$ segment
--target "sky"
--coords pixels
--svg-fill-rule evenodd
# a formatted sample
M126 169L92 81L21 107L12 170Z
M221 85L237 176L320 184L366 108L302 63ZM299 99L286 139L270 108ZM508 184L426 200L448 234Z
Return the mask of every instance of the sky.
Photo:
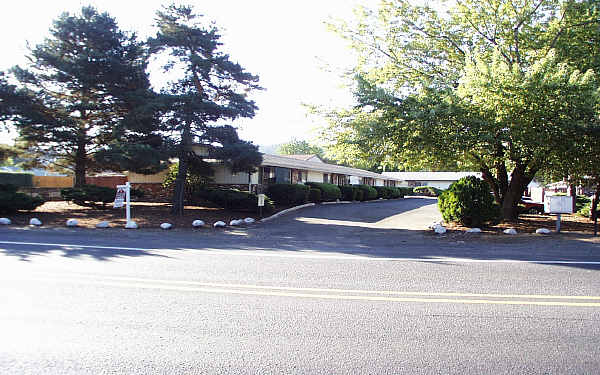
M233 123L239 130L240 137L260 145L269 145L287 142L293 138L309 140L314 137L314 129L320 124L312 117L307 117L303 103L339 107L344 107L352 104L352 95L343 85L340 72L351 67L355 59L345 41L328 30L324 22L330 19L349 19L353 17L352 9L359 3L371 3L376 0L304 0L300 1L280 0L229 0L209 1L191 0L186 3L194 5L197 12L214 21L222 31L224 49L231 57L248 71L259 76L261 85L265 90L252 96L259 108L255 118L239 120ZM142 39L152 34L155 11L168 2L155 0L135 1L119 0L68 0L46 1L21 0L3 3L0 19L0 41L2 48L0 59L0 70L5 70L17 64L26 64L27 44L34 45L42 41L48 34L52 21L65 11L76 12L84 5L90 4L116 18L121 30L136 31ZM0 133L0 143L9 143L15 134Z

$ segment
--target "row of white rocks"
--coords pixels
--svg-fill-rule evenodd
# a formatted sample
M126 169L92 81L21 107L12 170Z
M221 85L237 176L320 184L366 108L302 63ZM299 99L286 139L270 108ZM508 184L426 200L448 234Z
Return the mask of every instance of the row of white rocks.
M447 232L447 230L440 222L436 222L431 224L428 228L434 231L438 234L443 234ZM538 228L535 233L538 234L549 234L553 232L549 229L543 228ZM508 228L502 232L509 235L516 235L518 232L513 228ZM470 228L465 232L470 233L480 233L483 231L479 228Z
M249 217L244 219L235 219L230 221L230 226L240 226L246 224L251 224L255 223L255 219ZM68 219L66 222L66 226L71 227L77 227L79 222L75 219ZM139 225L134 221L129 221L125 226L126 229L137 229ZM197 228L205 226L205 222L199 219L192 222L192 226ZM110 227L110 223L106 220L96 224L96 228L106 228ZM41 226L42 222L37 218L32 218L29 222L30 225L35 226ZM213 224L214 228L227 227L226 223L222 221L218 221ZM174 226L170 223L165 222L160 225L160 228L166 230L170 229ZM12 223L10 219L6 218L0 218L0 225L9 225Z

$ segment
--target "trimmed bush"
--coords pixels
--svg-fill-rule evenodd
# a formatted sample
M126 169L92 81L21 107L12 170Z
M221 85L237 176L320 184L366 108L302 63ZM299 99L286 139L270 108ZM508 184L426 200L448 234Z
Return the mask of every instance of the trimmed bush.
M205 188L203 189L198 189L191 198L194 203L197 204L207 201L215 204L220 207L231 210L258 212L258 196L255 194L235 189L215 189ZM267 213L274 211L274 203L269 197L265 197L263 211Z
M61 194L64 200L73 202L81 206L85 206L100 209L104 209L109 208L105 205L114 202L116 192L115 188L104 187L95 185L85 185L81 187L62 189Z
M500 215L500 208L494 203L494 199L486 182L474 176L467 176L455 182L444 192L439 196L438 205L443 217L446 222L458 222L465 226L478 227L483 225L488 222L497 220Z
M18 187L10 184L2 184L0 187L0 213L14 213L18 211L32 211L45 202L41 197L32 197L26 194L17 192Z
M392 198L395 199L400 198L404 198L404 195L401 189L396 187L392 187L391 189Z
M298 184L270 184L267 189L267 194L276 204L281 205L299 205L303 204L307 202L309 198L309 186Z
M413 194L418 195L425 196L436 197L440 196L443 191L443 190L434 187L426 186L421 186L413 188Z
M10 185L14 185L18 187L33 187L33 174L29 173L20 173L0 172L0 180L3 184Z
M342 196L341 200L348 201L355 201L356 199L356 195L357 189L354 187L350 185L341 185L339 186Z
M364 193L363 190L357 187L355 188L355 192L356 200L359 201L363 201L363 197Z
M376 189L377 193L377 198L389 199L396 198L400 198L401 196L400 191L393 187L383 186L375 186L374 188Z
M308 182L305 184L311 187L311 188L315 188L321 190L321 197L322 201L335 201L341 198L341 190L337 185L325 183L312 182Z
M360 184L362 185L354 185L363 191L363 195L361 200L364 201L377 199L378 194L376 189L373 187L368 185L364 185Z
M309 190L309 201L315 203L320 203L321 201L321 189L311 188Z

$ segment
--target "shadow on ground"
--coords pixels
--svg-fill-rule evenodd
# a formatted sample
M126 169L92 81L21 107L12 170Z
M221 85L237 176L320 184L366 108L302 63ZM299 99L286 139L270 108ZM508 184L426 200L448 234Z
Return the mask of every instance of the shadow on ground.
M0 254L17 257L25 262L33 257L57 252L66 257L89 256L97 260L106 261L121 257L169 257L171 252L202 250L236 250L247 251L319 253L331 255L356 255L381 258L416 259L456 258L475 260L511 260L600 262L600 242L588 236L555 235L547 236L528 235L524 236L495 236L451 233L444 236L438 236L429 231L415 229L424 227L438 214L434 199L406 199L404 200L367 203L317 206L293 213L273 221L249 227L222 231L203 230L195 231L128 231L120 228L104 231L84 229L71 230L63 229L32 229L26 230L4 229L0 231ZM573 267L600 270L600 264L556 264L562 267ZM43 246L7 244L1 241L47 243ZM69 244L68 248L51 244Z

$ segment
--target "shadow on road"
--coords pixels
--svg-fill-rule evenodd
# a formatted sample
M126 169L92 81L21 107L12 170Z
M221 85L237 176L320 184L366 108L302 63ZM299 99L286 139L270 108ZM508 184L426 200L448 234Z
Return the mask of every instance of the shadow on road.
M433 199L406 199L397 201L317 206L290 214L273 221L249 227L222 231L203 230L197 231L176 231L78 230L67 233L61 230L34 230L26 231L8 230L0 232L0 241L29 242L41 242L53 244L72 244L67 247L18 245L0 243L0 253L26 261L32 257L57 252L66 257L76 257L89 256L97 260L104 261L122 257L168 257L170 252L191 252L195 250L222 251L228 250L306 253L318 253L332 255L356 255L379 258L418 259L455 258L473 260L510 260L600 262L600 243L566 235L542 237L534 236L485 236L469 234L438 236L429 231L419 230L433 221L439 213ZM600 264L563 264L558 266L600 270Z

